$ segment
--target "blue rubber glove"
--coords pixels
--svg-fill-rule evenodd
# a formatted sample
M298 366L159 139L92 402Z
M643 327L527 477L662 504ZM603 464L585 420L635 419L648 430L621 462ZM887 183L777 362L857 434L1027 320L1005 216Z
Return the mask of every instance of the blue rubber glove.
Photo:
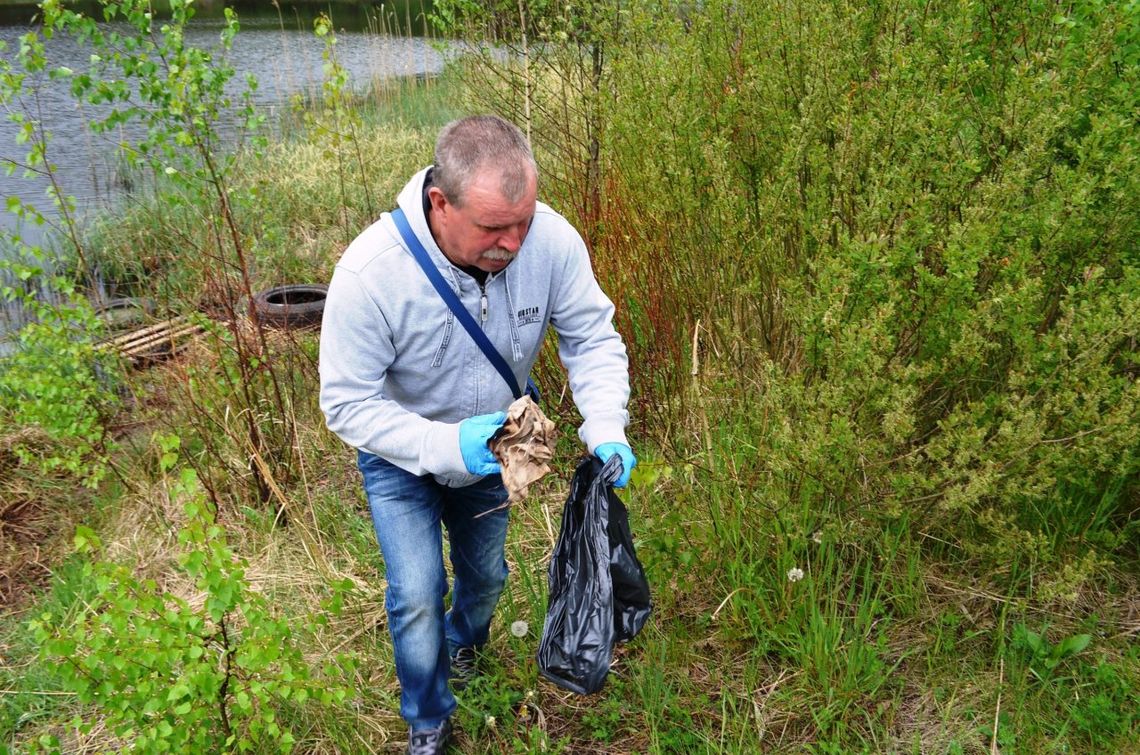
M501 473L501 466L496 459L487 445L490 438L504 423L506 416L505 412L500 411L495 413L475 416L462 421L459 425L459 441L460 451L468 472L483 476Z
M604 463L616 453L620 456L623 469L622 474L614 484L615 488L623 488L628 484L632 471L638 462L630 447L621 443L611 442L599 445L595 450L595 456Z

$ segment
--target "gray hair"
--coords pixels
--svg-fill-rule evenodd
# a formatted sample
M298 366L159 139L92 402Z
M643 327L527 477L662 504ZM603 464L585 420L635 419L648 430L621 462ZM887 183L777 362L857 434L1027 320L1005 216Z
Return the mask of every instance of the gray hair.
M465 192L480 171L490 167L498 171L500 176L500 191L508 201L517 202L528 188L531 174L537 177L537 166L530 146L520 128L496 115L478 115L452 121L441 130L435 145L432 185L438 187L450 203L462 207Z

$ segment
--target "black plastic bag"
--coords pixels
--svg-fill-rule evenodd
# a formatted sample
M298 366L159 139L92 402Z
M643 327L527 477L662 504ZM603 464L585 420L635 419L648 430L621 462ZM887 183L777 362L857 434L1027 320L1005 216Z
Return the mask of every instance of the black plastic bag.
M541 674L552 682L581 695L601 690L610 666L615 642L631 640L641 629L652 612L649 585L634 550L626 509L611 485L621 474L621 459L615 454L604 466L594 456L583 460L576 470L564 509L561 529L549 568L549 605L537 657Z

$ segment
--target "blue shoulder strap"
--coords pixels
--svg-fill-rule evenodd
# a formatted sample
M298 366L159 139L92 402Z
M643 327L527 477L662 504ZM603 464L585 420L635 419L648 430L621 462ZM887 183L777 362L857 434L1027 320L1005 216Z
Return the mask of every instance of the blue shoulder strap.
M462 305L455 293L447 284L411 228L402 209L396 208L391 215L405 243L438 293L489 360L506 382L516 399L523 395L509 366L468 312Z

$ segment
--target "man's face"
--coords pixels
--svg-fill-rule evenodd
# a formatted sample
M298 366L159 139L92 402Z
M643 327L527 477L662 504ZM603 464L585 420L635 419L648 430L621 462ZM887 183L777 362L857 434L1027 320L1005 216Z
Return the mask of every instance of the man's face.
M478 173L465 193L461 207L448 201L441 190L430 186L428 194L432 207L430 224L438 245L451 262L459 266L474 267L490 273L501 271L517 254L528 232L536 208L536 178L532 173L526 190L517 202L509 202L499 190L500 176L493 168Z

